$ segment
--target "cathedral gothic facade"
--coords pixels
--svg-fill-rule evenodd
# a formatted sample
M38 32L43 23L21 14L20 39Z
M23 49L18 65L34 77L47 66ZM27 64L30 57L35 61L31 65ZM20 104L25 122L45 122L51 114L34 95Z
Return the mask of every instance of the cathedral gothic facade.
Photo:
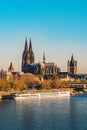
M27 37L25 40L25 47L22 58L22 66L27 65L29 65L35 63L33 50L32 49L32 45L31 40L30 38L29 49L28 48Z
M35 63L35 59L34 52L33 52L31 39L30 38L29 45L29 49L28 46L27 37L25 40L25 45L22 57L22 72L27 73L31 73L35 75L45 75L56 74L57 75L59 70L61 70L57 67L58 66L54 64L56 63L51 62L53 63L46 63L45 53L43 53L43 62L39 63Z
M32 47L31 39L30 38L29 45L29 49L28 46L27 37L25 40L25 46L22 57L22 72L26 73L30 73L35 74L37 73L38 65L36 64L35 63L34 53Z

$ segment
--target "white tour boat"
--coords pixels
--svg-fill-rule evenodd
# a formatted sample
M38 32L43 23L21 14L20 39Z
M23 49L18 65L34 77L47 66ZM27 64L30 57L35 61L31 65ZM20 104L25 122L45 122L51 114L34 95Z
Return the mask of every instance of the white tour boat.
M68 91L61 91L57 92L46 92L36 93L30 94L32 93L22 94L15 94L15 96L13 97L15 100L26 99L31 99L44 98L48 98L61 97L70 97L70 92Z

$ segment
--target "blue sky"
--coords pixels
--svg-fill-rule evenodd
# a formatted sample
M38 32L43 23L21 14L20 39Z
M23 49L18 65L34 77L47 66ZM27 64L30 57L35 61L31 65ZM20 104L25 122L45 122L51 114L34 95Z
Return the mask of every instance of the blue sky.
M25 36L26 37L27 35L29 41L30 36L32 40L33 49L35 54L35 58L36 62L41 61L42 61L42 56L44 51L45 51L47 62L55 62L61 69L61 71L67 71L67 60L69 60L73 52L74 57L78 62L78 73L87 73L87 62L86 58L87 52L87 1L85 0L1 0L0 3L0 62L0 69L2 69L7 70L10 63L11 62L13 62L14 68L17 70L21 70L21 65L22 53L24 49Z

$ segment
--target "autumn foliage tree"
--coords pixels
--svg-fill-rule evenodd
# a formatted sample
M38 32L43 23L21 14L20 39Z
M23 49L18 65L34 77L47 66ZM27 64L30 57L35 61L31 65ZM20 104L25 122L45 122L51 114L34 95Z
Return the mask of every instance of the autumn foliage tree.
M25 75L12 77L14 78L10 80L9 81L0 79L0 90L3 91L9 91L13 90L16 91L20 91L26 89L27 89L31 86L33 86L32 88L35 86L40 86L37 88L41 89L39 88L44 89L56 89L65 87L69 87L71 83L70 81L62 81L56 76L52 76L54 75L47 77L49 78L41 81L40 82L39 78L31 74L27 74Z
M41 82L41 89L51 89L51 84L52 80L43 80L45 81Z
M41 88L44 89L56 89L65 87L69 87L71 82L69 81L62 81L59 79L52 79L54 80L50 79L52 80L44 80L41 84Z
M1 78L0 83L0 90L7 91L10 89L11 89L11 87L10 82L9 82L5 80L2 80Z
M22 80L12 80L10 83L12 89L14 89L16 91L20 90L27 89L27 85L23 82L20 81Z

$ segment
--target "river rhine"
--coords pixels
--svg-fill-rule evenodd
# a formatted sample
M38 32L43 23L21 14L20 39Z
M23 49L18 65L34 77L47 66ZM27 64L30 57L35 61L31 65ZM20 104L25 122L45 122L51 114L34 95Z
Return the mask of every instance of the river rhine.
M75 96L68 98L47 99L39 100L40 99L34 100L16 101L12 100L2 101L0 101L0 130L87 130L87 95L82 95L78 96Z

